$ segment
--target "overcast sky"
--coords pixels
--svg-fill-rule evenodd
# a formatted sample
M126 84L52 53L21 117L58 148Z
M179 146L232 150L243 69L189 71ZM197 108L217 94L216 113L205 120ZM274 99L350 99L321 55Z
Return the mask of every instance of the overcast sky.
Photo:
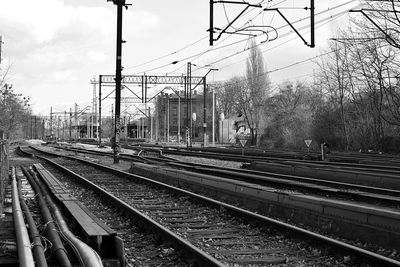
M9 83L20 93L31 97L34 114L49 115L51 105L57 113L73 108L76 102L81 109L90 104L94 90L89 80L100 74L115 74L116 7L110 2L103 0L26 0L10 1L0 0L0 34L3 38L2 62L0 66L3 71L10 65ZM123 74L134 74L183 75L188 60L199 66L209 65L219 70L208 75L208 81L224 81L236 75L244 75L248 51L243 52L249 45L248 36L223 34L212 48L208 43L209 13L209 0L135 0L126 0L131 6L123 13L123 39L127 41L123 46L122 64L124 68ZM308 48L303 42L274 11L263 11L259 8L249 8L232 27L229 31L248 26L272 26L253 28L253 33L259 33L263 30L270 32L256 38L257 43L265 42L259 46L263 52L265 64L272 82L276 84L288 79L312 79L314 65L311 61L287 67L292 64L319 55L325 51L327 40L335 34L338 25L345 27L349 15L346 11L359 5L361 1L335 0L316 0L315 4L316 22L316 48ZM310 0L262 1L262 7L277 8L300 30L304 39L309 42L309 12L303 9L309 4ZM242 10L244 5L215 4L214 27L222 28ZM209 69L205 68L197 70L193 67L194 75L203 76ZM110 109L111 99L105 105L105 112ZM273 71L280 68L285 68L279 71ZM170 64L176 60L178 64ZM139 93L139 88L133 87ZM153 88L154 93L158 88Z

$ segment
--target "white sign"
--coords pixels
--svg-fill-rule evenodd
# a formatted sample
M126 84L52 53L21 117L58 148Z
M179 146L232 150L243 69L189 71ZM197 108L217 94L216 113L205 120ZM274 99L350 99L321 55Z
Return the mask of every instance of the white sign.
M247 139L241 139L239 140L242 146L243 148L247 142Z
M304 141L307 147L309 147L312 142L312 140L311 139L308 139L304 140Z

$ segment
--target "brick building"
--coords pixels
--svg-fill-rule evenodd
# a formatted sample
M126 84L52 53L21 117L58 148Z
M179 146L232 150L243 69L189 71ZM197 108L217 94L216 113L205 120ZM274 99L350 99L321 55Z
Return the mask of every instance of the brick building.
M207 93L205 100L203 94L199 94L195 89L192 92L191 100L186 98L184 91L175 91L172 93L161 93L157 98L155 108L155 114L156 140L165 141L178 141L179 137L181 141L185 141L187 136L187 130L191 128L192 130L192 141L197 142L202 142L204 139L203 131L204 115L204 99L206 103L207 129L207 136L210 136L212 119L212 93Z

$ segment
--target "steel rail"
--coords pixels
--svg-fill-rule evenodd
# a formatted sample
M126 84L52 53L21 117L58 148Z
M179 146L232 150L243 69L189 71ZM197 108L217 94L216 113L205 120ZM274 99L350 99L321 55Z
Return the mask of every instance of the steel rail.
M163 239L169 242L173 241L175 245L177 245L184 252L187 259L192 259L193 262L200 266L216 266L220 267L225 265L223 264L203 251L194 246L190 243L182 239L177 235L145 215L125 202L119 199L106 191L100 187L89 181L83 177L73 172L51 160L41 156L36 155L36 157L40 158L62 170L78 179L86 185L104 196L114 203L126 212L132 215L137 219L141 221L143 225L148 227L157 232L159 236L163 237ZM76 160L75 158L71 157L70 159ZM104 166L98 165L104 167Z
M89 165L103 169L115 174L118 174L135 179L139 179L150 183L156 185L190 196L221 208L223 208L239 215L243 217L258 221L261 223L267 223L284 230L292 232L295 234L318 241L328 246L334 247L339 250L349 252L355 255L371 264L376 264L376 266L400 266L400 262L395 260L361 248L310 231L296 226L291 225L269 217L251 212L247 210L228 204L182 189L137 175L115 169L99 164L81 159L68 156L63 157L79 161ZM121 202L113 196L112 196L116 201ZM69 173L76 175L73 172L69 171ZM84 183L93 184L88 181ZM40 150L33 148L34 149L40 152ZM99 190L104 191L103 189L99 188ZM56 166L60 164L54 163ZM45 159L47 158L41 157L41 158ZM53 161L47 160L45 160L51 162ZM141 214L139 216L145 216Z
M213 175L218 174L227 176L231 179L242 180L249 182L254 182L258 183L263 182L269 182L288 185L300 188L304 188L314 190L319 190L326 191L325 188L317 188L313 186L309 187L309 183L333 187L340 188L344 188L352 190L363 191L359 192L342 191L338 188L338 193L357 196L355 197L365 197L392 202L399 204L400 202L400 190L398 190L361 185L320 179L301 176L260 171L240 169L203 164L183 162L176 162L166 161L162 163L172 166L189 169L211 174ZM364 192L373 193L374 195L365 196L361 195ZM333 192L331 189L328 189L329 194ZM295 181L295 184L290 181Z
M137 155L124 154L121 158L127 160L134 160L142 162L160 163L161 162L168 165L193 170L200 171L204 173L210 173L214 176L217 172L222 175L229 175L230 179L250 181L258 183L265 182L270 182L287 185L302 189L304 188L319 192L332 193L334 189L319 188L314 186L310 186L306 183L310 183L339 188L344 187L347 189L362 191L362 192L354 192L337 189L339 194L352 196L363 199L384 201L390 203L399 204L400 200L400 190L389 189L363 185L319 179L296 175L284 174L262 171L230 168L204 164L186 162L177 160L173 163L173 159L163 155L162 150L156 149L157 150L152 149L151 152L156 152L160 154L160 158L148 158L145 156L141 156L143 150ZM68 150L91 154L112 156L111 153L95 151L83 149L73 149ZM373 193L368 195L364 195L363 192L364 192ZM296 181L295 185L289 181Z

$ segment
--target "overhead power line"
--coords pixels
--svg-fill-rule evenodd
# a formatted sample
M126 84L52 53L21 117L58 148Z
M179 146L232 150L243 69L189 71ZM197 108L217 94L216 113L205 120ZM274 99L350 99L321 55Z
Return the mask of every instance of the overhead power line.
M215 65L215 64L233 57L243 53L251 49L252 48L245 48L245 49L238 51L237 52L219 59L210 63L207 64L209 65ZM339 17L347 13L349 11L347 10L338 13L327 18L322 19L316 22L316 24L319 24L325 22L327 23L334 19ZM226 66L220 67L218 69L222 69L234 64L236 64L242 61L247 60L245 59L242 60ZM286 36L293 35L293 32L289 32L280 36L281 38ZM268 49L268 51L276 48L288 42L288 41L283 43L277 45L272 48ZM305 26L299 29L302 30L309 27ZM293 38L289 40L290 41L296 39L296 37ZM256 47L260 46L262 44L257 44ZM324 25L322 25L317 26L320 27ZM197 69L192 72L199 70ZM263 53L265 52L264 50Z
M181 62L188 61L192 61L201 57L202 56L211 52L249 41L250 38L244 38L240 40L217 47L228 39L230 35L228 35L224 40L212 47L204 51L176 60L175 64ZM344 3L337 5L333 7L330 7L315 14L315 16L319 16L328 12L332 12L334 10L354 2L359 2L356 0L349 0ZM163 65L141 71L136 72L136 74L149 72L171 66L172 62L170 62ZM211 65L240 54L248 50L246 50L237 52L231 55L215 61L211 63L202 65ZM320 20L315 24L321 23L322 21L329 20L348 12L349 8L344 11L336 14L324 19ZM304 17L292 22L293 25L302 22L309 17ZM183 65L169 72L169 74L176 72L179 69L185 67ZM284 25L275 29L281 30L290 26ZM279 36L284 37L293 33L290 32ZM164 58L171 55L172 53L161 57L159 58ZM287 0L276 3L279 4L284 2ZM304 30L304 27L299 29L300 31ZM251 19L245 23L247 24L252 20ZM260 11L256 16L260 15L261 13ZM357 8L359 5L356 6L351 8ZM201 40L205 39L207 37L203 37ZM257 44L258 47L263 44ZM270 7L275 6L274 4ZM252 37L252 39L256 37ZM156 60L152 60L153 62ZM178 50L181 51L182 49Z
M359 6L361 5L359 3L356 7L349 8L343 11L320 20L315 23L318 24L322 23L326 21L328 22L345 14L350 10ZM248 51L250 49L249 47L242 50L236 52L232 54L219 59L210 63L205 64L206 66L215 65L215 64L241 54L244 52ZM357 1L355 0L351 0L346 2L328 9L322 11L315 14L317 16L321 15L325 13L344 6ZM300 18L300 19L292 23L293 25L302 22L303 20L307 18ZM281 37L285 37L293 34L293 32L289 32L287 33L280 36ZM280 27L276 28L278 30L289 27L287 24ZM308 27L309 26L304 26L298 29L301 31ZM257 47L264 44L265 43L260 43L255 46ZM238 41L237 43L245 41L248 41L248 39L244 39L246 40ZM198 69L193 70L193 72L198 70L202 68L198 68ZM296 39L297 38L293 38L292 40ZM279 45L275 47L275 48L279 46Z

